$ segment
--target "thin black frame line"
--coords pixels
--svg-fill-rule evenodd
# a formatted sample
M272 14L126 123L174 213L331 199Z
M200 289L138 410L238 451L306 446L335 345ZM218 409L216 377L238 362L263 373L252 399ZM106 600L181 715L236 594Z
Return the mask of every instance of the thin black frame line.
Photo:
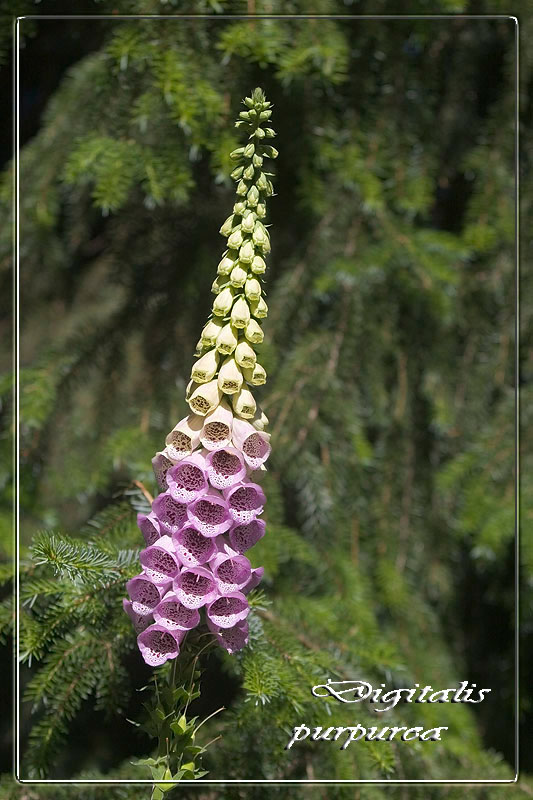
M197 15L27 15L13 18L15 55L14 66L14 98L15 112L13 133L15 170L14 175L14 248L16 277L14 291L16 304L15 311L15 469L16 483L15 487L16 569L15 583L16 603L16 634L14 682L16 687L15 706L16 738L14 773L15 780L22 784L45 784L50 783L82 785L95 783L106 784L153 784L153 780L52 780L20 779L20 639L19 603L20 581L19 566L20 552L19 458L20 448L19 434L20 404L19 371L20 367L20 266L19 262L20 248L19 206L20 192L19 158L20 142L19 98L20 52L19 42L20 24L23 20L93 20L110 19L192 20L271 19L288 19L377 20L436 20L463 19L512 20L515 24L515 280L515 569L514 573L515 619L515 715L515 775L513 779L389 780L269 780L237 779L202 781L205 785L230 783L259 785L292 783L297 784L410 784L461 785L517 783L519 774L519 556L520 461L519 446L519 276L519 87L519 21L515 15L258 15L222 15L201 14ZM193 780L183 780L183 784L199 784ZM159 783L176 783L164 780Z

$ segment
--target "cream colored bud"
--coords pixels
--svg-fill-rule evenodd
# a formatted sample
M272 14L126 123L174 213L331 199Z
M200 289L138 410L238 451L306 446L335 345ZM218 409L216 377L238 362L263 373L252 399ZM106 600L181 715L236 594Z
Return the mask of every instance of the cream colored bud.
M245 285L245 293L248 300L252 302L258 301L261 297L262 292L260 283L257 278L247 278Z
M269 235L267 230L263 224L260 220L256 220L252 237L254 244L261 247L265 252L267 244L269 246Z
M217 406L221 399L221 393L216 380L212 380L196 387L190 396L188 400L189 405L192 411L201 416L205 416Z
M245 232L249 233L253 232L255 224L255 217L254 213L250 211L243 218L241 225L241 229Z
M216 347L217 351L225 355L232 354L237 345L238 339L237 332L229 322L221 329L216 341Z
M251 303L251 312L255 318L263 318L267 317L268 313L268 307L262 296L258 301Z
M252 420L252 425L258 430L263 431L268 424L269 421L268 418L259 407L256 414Z
M252 385L257 386L265 384L267 378L267 374L264 368L257 362L253 368L243 369L243 375L246 381Z
M225 287L216 297L213 304L213 313L217 316L225 317L232 307L234 296L233 290L229 287Z
M247 368L251 368L255 365L257 356L255 352L249 343L245 341L241 341L237 346L235 352L235 360L240 367Z
M203 418L195 414L189 414L188 416L179 421L172 431L167 436L165 442L167 446L164 452L172 461L177 461L192 454L200 442L200 437L203 426Z
M240 328L245 328L250 319L250 309L245 298L241 296L237 298L231 310L231 321L235 328L242 329Z
M243 241L243 236L239 226L229 237L228 240L228 247L232 249L239 249Z
M263 163L263 159L260 155L256 154L254 154L252 161L253 166L256 167L261 167Z
M218 377L218 386L220 390L226 394L233 394L239 391L243 383L243 375L233 356L229 356L223 363L220 369Z
M255 170L252 164L249 164L246 168L243 173L243 178L247 180L251 180L253 179Z
M199 343L203 347L213 347L223 327L223 324L221 320L213 318L207 322L203 329Z
M262 342L264 338L264 334L262 329L255 319L250 319L244 331L246 339L254 344L258 344Z
M256 186L252 185L248 191L246 196L249 207L253 207L257 206L259 199L259 192Z
M219 275L213 282L211 288L211 292L218 295L227 285L228 281L226 276Z
M229 275L235 264L237 257L237 252L233 256L228 253L219 263L217 269L217 273L222 276Z
M245 388L241 388L239 392L232 397L232 403L235 414L240 417L246 419L250 419L254 417L256 410L256 402L251 392Z
M239 259L242 263L246 264L250 264L253 260L255 254L255 250L252 241L249 239L247 239L240 248L239 253Z
M240 196L244 196L247 194L248 188L248 183L241 179L238 184L236 189L236 193Z
M238 166L230 173L230 177L235 180L239 180L243 174L244 168L243 166Z
M222 235L228 237L231 233L233 229L234 225L234 216L232 213L225 221L219 230Z
M245 213L247 207L246 203L241 201L234 204L233 210L234 214L238 214L241 215Z
M253 143L249 143L244 149L243 155L247 158L252 158L255 152L255 146Z
M201 444L208 450L216 450L224 448L230 443L231 439L233 419L234 419L232 410L223 398L218 406L203 419L204 423L200 438Z
M213 379L218 369L218 358L217 351L213 348L195 362L191 371L191 379L198 383L205 383Z
M251 265L252 272L256 274L263 274L266 269L266 264L264 260L261 256L257 255L253 259Z
M257 190L258 188L261 192L266 190L268 185L268 181L266 176L262 171L256 181Z
M230 284L235 288L241 288L245 283L248 276L247 270L243 268L239 263L233 269L230 276Z
M256 209L256 213L258 218L262 219L266 217L266 205L263 203L258 203Z

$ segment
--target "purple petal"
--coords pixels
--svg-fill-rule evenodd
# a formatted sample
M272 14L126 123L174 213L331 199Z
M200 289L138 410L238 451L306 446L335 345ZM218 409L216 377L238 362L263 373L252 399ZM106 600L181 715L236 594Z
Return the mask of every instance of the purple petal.
M126 583L126 589L132 602L132 610L138 615L143 616L150 614L160 601L163 594L170 586L171 582L158 586L144 572L142 574L134 577Z
M137 514L137 524L148 546L155 543L160 538L161 534L160 525L155 514L152 512L147 515L140 513Z
M144 631L140 633L137 639L138 645L145 662L150 666L158 666L170 659L176 658L179 653L179 645L184 635L182 631L172 631L165 627L159 624L153 624Z
M243 553L255 545L264 535L266 526L264 520L256 519L246 524L235 525L229 532L229 537L232 548L239 553Z
M188 608L192 609L196 609L207 604L216 598L218 594L217 586L213 575L210 570L202 567L196 567L188 569L184 569L176 578L173 585L175 595L182 604Z
M213 624L221 628L230 628L246 618L250 610L245 596L240 592L235 592L218 598L212 601L207 607L207 616Z
M196 528L205 536L214 537L224 532L229 529L232 523L227 504L223 497L217 491L211 490L208 493L192 503L187 508L187 513Z
M207 622L210 629L216 637L219 644L227 650L231 654L243 648L248 642L249 627L247 621L242 621L230 628L222 628L215 625L208 619Z
M171 496L168 490L155 498L152 504L152 511L158 520L162 531L171 534L175 533L182 528L187 520L187 507L185 503L178 502Z
M179 572L179 562L177 557L173 551L174 549L172 541L169 536L164 536L159 539L157 543L146 548L140 552L139 557L145 572L156 584L163 584L176 577Z
M172 593L167 593L163 599L154 610L154 618L156 622L172 630L189 630L197 626L200 621L200 616L197 610L188 608L181 603L176 595Z
M123 608L132 621L136 632L139 633L146 629L153 621L152 614L143 615L136 613L133 609L132 602L124 597L123 602Z
M250 562L245 556L239 555L228 555L218 559L218 563L211 563L214 575L217 581L218 588L221 594L229 594L237 591L243 588L250 580L252 572Z
M177 501L181 503L188 503L196 499L208 490L208 484L205 459L201 453L194 453L193 455L184 459L178 464L169 469L167 475L167 482L171 496Z
M208 478L212 486L217 489L224 489L235 485L243 480L246 475L246 468L242 454L236 449L232 447L227 447L211 452L206 458Z
M181 563L187 567L192 567L204 564L210 560L216 552L215 540L211 537L206 537L192 525L188 524L177 533L173 537L176 553Z
M258 484L252 483L243 483L224 492L224 496L228 503L229 513L232 519L238 522L245 523L250 521L262 512L266 499L263 490Z

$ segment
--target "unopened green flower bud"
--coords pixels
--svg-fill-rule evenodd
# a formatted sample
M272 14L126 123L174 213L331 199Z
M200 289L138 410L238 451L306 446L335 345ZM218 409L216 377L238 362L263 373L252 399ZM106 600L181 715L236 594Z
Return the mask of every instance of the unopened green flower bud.
M212 293L217 294L217 295L224 289L228 282L226 276L219 275L213 282L211 288Z
M195 362L191 371L191 379L200 384L205 383L212 380L218 369L218 357L215 349L211 349Z
M254 244L258 245L264 250L267 242L269 242L269 235L267 230L263 224L260 220L256 220L252 237Z
M200 344L204 347L210 347L214 346L220 333L223 328L223 324L221 320L217 319L210 319L203 328L199 344Z
M234 204L233 211L236 214L242 215L246 210L247 206L246 207L246 203L241 201Z
M264 368L257 362L253 368L243 370L243 375L246 381L252 385L257 386L266 384L267 374Z
M247 301L242 296L237 298L231 310L231 321L235 328L241 329L245 328L250 319L250 310Z
M218 377L218 386L220 390L226 394L234 394L239 391L243 383L243 375L232 355L231 357L226 358L220 369Z
M265 128L265 134L267 138L274 138L276 135L275 131L271 128Z
M241 228L244 232L251 233L254 229L255 221L255 217L254 212L250 211L245 214L241 223Z
M262 111L259 116L260 121L262 121L266 120L270 118L272 114L272 110L265 110L267 111Z
M261 297L262 292L260 282L255 278L247 278L245 285L245 295L249 301L258 301Z
M213 304L213 313L217 316L223 317L227 315L232 307L234 295L233 291L230 287L226 287L216 297Z
M261 139L265 138L265 130L264 130L260 127L258 127L254 132L254 134L257 139Z
M233 160L237 160L241 158L243 156L245 149L244 147L241 147L234 150L230 153L230 158Z
M243 173L243 178L247 180L252 180L254 176L255 171L254 166L251 164L247 166Z
M268 181L267 184L267 188L266 192L268 196L272 196L274 194L274 190L273 185L271 181Z
M252 158L255 152L255 146L253 143L249 143L243 150L243 153L246 158Z
M254 101L252 98L248 97L246 97L243 101L248 108L253 108L254 106Z
M232 213L225 221L219 230L220 234L227 237L230 235L233 229L235 221Z
M247 196L247 202L250 207L255 207L259 200L259 192L257 187L253 184L248 191Z
M216 347L217 351L225 355L230 355L236 348L238 341L237 332L229 322L219 331L216 341Z
M233 409L236 415L245 419L250 419L254 417L256 410L256 403L254 398L250 391L243 387L239 392L232 397L232 401Z
M201 416L204 416L213 410L219 403L221 399L221 393L216 379L195 387L187 400L192 411Z
M256 353L248 342L244 341L240 341L236 348L234 356L237 363L240 367L247 368L252 368L256 362Z
M264 260L261 256L257 255L253 259L251 265L252 272L256 274L263 274L266 269L266 264Z
M229 237L228 240L228 247L232 249L239 249L243 241L243 236L239 226Z
M263 148L264 155L271 158L276 159L279 154L277 150L277 149L272 146L268 145L264 145Z
M217 271L218 275L224 276L225 275L229 275L234 266L237 259L237 253L235 252L233 253L227 253L218 264Z
M247 264L251 264L255 255L255 250L252 241L249 239L247 239L240 248L239 253L239 259L242 263Z
M244 166L237 166L230 174L231 178L235 180L239 180L242 176L244 170Z
M262 329L255 319L251 319L244 330L246 339L254 344L258 344L262 342L264 337L264 334Z
M263 163L263 157L257 154L254 154L252 161L253 166L257 168L261 167Z
M266 215L266 205L263 203L258 203L257 207L256 208L256 213L258 218L263 219Z
M251 312L255 318L263 318L267 317L268 311L268 307L262 296L258 301L251 303Z
M245 284L248 274L247 270L243 268L239 263L233 269L230 276L230 284L235 288L241 288Z
M243 120L248 121L250 118L250 113L247 111L243 111L239 112L239 117Z
M261 172L255 184L258 190L262 191L266 191L268 185L268 181L267 178L263 172Z

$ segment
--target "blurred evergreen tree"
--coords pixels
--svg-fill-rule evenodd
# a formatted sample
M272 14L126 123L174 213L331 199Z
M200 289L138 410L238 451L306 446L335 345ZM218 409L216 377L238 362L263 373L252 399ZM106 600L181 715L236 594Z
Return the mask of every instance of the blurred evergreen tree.
M268 280L270 314L262 360L271 378L260 400L272 423L273 449L267 483L269 535L252 550L253 565L265 565L265 594L257 597L250 646L238 656L211 656L206 663L198 711L208 713L223 702L229 708L205 726L207 739L223 734L203 760L211 778L512 778L513 740L514 332L514 22L508 19L382 20L215 19L219 13L276 13L278 4L203 0L178 11L214 14L211 19L120 21L108 25L104 45L71 68L45 110L41 129L21 153L21 533L25 556L22 574L24 678L28 703L24 705L25 770L31 774L132 776L128 761L150 747L123 719L139 712L135 689L147 681L119 602L141 545L133 511L146 503L138 482L153 492L150 458L174 423L187 412L183 398L196 340L208 311L209 291L221 245L218 230L233 197L228 154L238 142L232 124L240 98L258 83L274 103L280 155L270 218L275 230ZM442 689L468 679L493 690L474 715L465 705L398 705L383 724L449 725L440 743L357 743L346 751L321 743L284 749L294 725L375 723L371 707L322 704L309 689L329 677L409 687L416 682ZM525 440L522 489L522 566L525 630L533 610L533 551L531 540L530 452ZM531 377L531 305L526 277L522 278L522 439L527 439ZM177 14L178 2L125 3L95 3L95 12ZM316 0L313 13L364 14L390 12L383 5ZM523 213L530 214L531 130L523 129ZM441 13L503 13L493 5L445 0ZM6 471L2 516L6 565L10 552L11 489ZM521 113L530 112L531 58L522 59ZM400 3L394 13L436 13L429 0ZM1 231L3 280L9 284L10 225ZM225 787L225 797L262 797L263 787ZM366 786L363 797L402 796L402 787ZM10 419L11 382L4 379L2 414ZM136 787L106 789L108 797L138 797ZM303 2L283 3L283 14L308 13ZM7 218L12 178L8 172L1 190ZM326 796L321 790L293 787L290 796ZM328 797L354 796L349 787L328 787ZM3 631L9 637L11 604L5 600ZM433 796L427 787L409 789L413 796ZM524 41L531 26L522 2ZM45 787L31 787L36 798L49 796ZM19 795L6 781L5 798ZM93 709L110 713L107 726ZM59 580L50 564L63 565ZM447 796L464 796L458 785ZM10 437L1 439L8 457Z

